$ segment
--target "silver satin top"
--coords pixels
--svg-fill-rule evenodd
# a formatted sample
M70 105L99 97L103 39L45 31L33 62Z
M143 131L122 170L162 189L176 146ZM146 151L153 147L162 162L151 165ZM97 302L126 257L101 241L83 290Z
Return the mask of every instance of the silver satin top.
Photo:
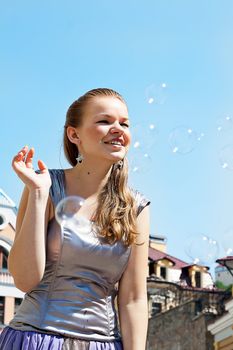
M14 329L39 331L57 333L86 340L109 341L120 339L120 335L114 302L117 291L117 284L126 268L132 247L126 247L120 240L111 246L101 238L97 236L90 221L90 232L74 232L69 228L61 229L54 218L48 224L46 264L44 275L41 281L34 289L27 293L10 325ZM50 194L54 207L65 195L65 178L63 170L50 170L52 185L50 189ZM138 205L138 215L149 202L137 191L133 191Z

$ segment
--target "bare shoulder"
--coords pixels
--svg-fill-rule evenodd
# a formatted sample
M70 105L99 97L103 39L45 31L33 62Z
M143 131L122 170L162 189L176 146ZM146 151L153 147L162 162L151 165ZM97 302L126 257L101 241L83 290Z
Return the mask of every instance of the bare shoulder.
M137 217L136 224L136 230L138 234L138 238L136 243L140 245L141 244L148 243L149 239L149 235L150 219L150 209L148 204L144 206Z

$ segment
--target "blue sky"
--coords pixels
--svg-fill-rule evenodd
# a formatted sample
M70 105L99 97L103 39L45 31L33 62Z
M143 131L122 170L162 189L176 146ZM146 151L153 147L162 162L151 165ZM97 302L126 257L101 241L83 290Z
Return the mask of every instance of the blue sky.
M233 26L232 17L233 3L229 1L181 1L133 0L116 2L103 0L89 2L73 1L45 1L35 2L23 0L19 2L0 2L0 41L1 45L0 66L0 103L1 109L0 146L1 167L0 176L0 187L18 204L23 186L11 169L11 158L24 145L35 146L37 159L42 158L50 168L68 167L61 152L62 134L66 110L72 101L88 90L95 87L110 87L122 93L127 102L132 125L146 126L150 122L157 126L156 141L149 151L150 161L148 171L130 175L131 183L151 200L151 233L165 235L168 239L168 252L184 260L189 261L184 249L185 243L190 235L203 233L216 239L220 243L225 230L232 225L233 172L222 169L219 163L219 151L224 145L233 142L233 130L217 131L217 119L228 115L233 116L233 67ZM168 138L172 130L180 125L185 125L205 135L192 152L184 155L173 154L169 148ZM166 101L162 104L147 104L146 89L152 84L158 85L166 83ZM218 255L225 255L222 249Z

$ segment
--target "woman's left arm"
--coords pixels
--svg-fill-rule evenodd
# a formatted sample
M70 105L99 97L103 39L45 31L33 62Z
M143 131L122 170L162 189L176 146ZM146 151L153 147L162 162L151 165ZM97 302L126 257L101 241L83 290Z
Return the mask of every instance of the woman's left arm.
M118 305L120 327L124 350L145 350L146 344L148 321L147 287L148 255L149 233L149 208L147 205L138 216L136 229L139 234L137 239L137 243L144 243L140 245L133 244L129 260L126 268L119 282Z

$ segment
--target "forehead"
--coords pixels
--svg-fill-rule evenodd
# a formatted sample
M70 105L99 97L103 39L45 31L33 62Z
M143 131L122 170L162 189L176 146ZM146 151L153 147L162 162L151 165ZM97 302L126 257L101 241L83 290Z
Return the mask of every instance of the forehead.
M115 116L119 116L126 117L128 116L128 112L126 104L119 99L115 97L109 97L105 96L107 97L95 97L91 99L90 100L86 106L86 111L88 111L88 114L95 115L102 113L104 113Z

